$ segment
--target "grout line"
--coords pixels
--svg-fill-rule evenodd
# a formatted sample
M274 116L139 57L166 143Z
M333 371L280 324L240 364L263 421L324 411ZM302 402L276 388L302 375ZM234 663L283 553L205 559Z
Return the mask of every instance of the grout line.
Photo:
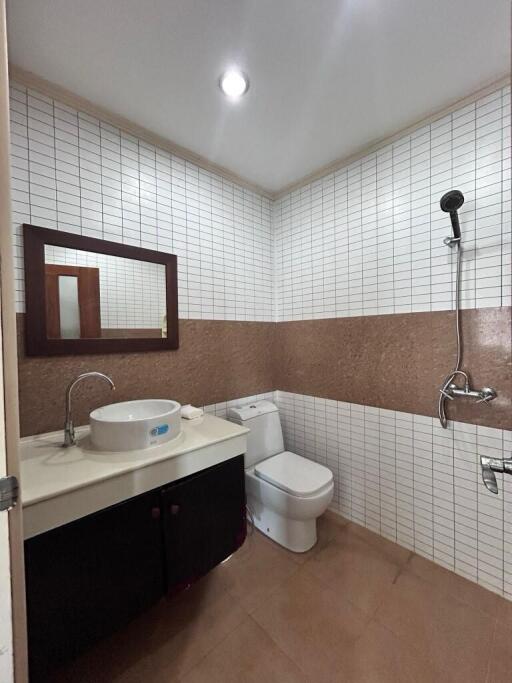
M411 519L412 527L410 532L407 527L400 531L400 521L405 519L401 507L398 503L398 496L401 478L395 478L395 520L397 531L395 542L422 556L426 555L417 541L417 534L421 529L421 524L416 515L416 507L420 513L424 508L427 513L426 519L432 519L432 545L433 561L467 578L468 574L458 562L456 556L456 551L459 535L465 533L463 528L457 532L455 521L458 516L456 512L456 506L467 507L469 499L478 506L479 491L472 492L472 487L463 486L457 495L454 487L456 472L454 465L455 453L454 431L450 430L447 434L433 434L436 430L433 418L427 421L425 425L431 425L423 438L423 430L417 429L423 421L415 420L413 414L405 413L404 417L410 417L401 422L386 421L386 426L391 425L393 429L395 448L393 461L397 462L397 435L399 429L409 433L412 445L413 463L412 469L413 487L410 491L405 489L403 498L407 509L411 506L409 514ZM355 404L337 402L338 410L332 419L338 426L340 417L339 406L346 405L348 409L348 422L341 433L338 429L338 475L335 484L341 498L334 501L331 507L335 514L340 514L340 509L344 510L342 516L363 526L368 526L368 516L359 514L360 507L371 500L372 492L363 485L361 490L362 500L350 501L350 486L344 486L346 493L341 493L339 475L345 470L351 483L361 468L353 470L354 449L365 451L364 436L362 445L355 439L350 427L355 421L358 426L361 421L361 412L360 407L354 412ZM303 441L293 437L299 427L301 433L305 433L305 420L314 419L314 397L280 392L281 413L284 413L284 406L290 406L292 419L287 428L290 441L287 445L300 454L312 457L302 448ZM452 544L449 524L447 528L447 541L443 536L443 525L436 527L434 523L436 499L442 500L442 491L435 495L434 480L440 477L442 481L448 474L453 478L450 484L453 498L449 502L455 522L451 527L454 539ZM497 508L496 519L500 520L499 525L502 530L501 540L497 541L499 553L503 564L504 560L503 551L499 550L507 540L504 534L504 519L505 509L502 505ZM465 449L469 451L473 448L478 452L478 440L485 437L478 437L475 429L471 438L471 431L466 433ZM428 461L432 464L428 489L417 477L417 472L422 472ZM480 524L493 524L493 517L487 518L486 513L480 510L477 517L476 533ZM503 440L504 430L487 428L485 439L492 438L496 435ZM426 490L430 491L431 508L421 505L421 496ZM477 539L474 546L468 539L476 554L473 567L476 572L478 568L478 553L482 553ZM439 452L440 471L435 475L434 469L434 449ZM453 558L449 560L444 559L443 545L452 548ZM494 591L502 595L507 593L506 583L504 578L500 589L494 587ZM426 462L418 453L426 447L430 448ZM382 484L382 453L380 449L379 468L380 473L379 490ZM381 443L383 423L379 421L375 426L379 431L379 441ZM299 424L299 414L296 409L299 404L305 407ZM345 454L343 443L346 441L349 433L349 452ZM480 575L480 583L489 589L489 583ZM366 421L362 424L369 428L370 423ZM405 476L410 476L406 472L403 480L407 483ZM396 412L392 410L391 415L396 416ZM345 415L346 411L342 410L341 415ZM403 451L404 447L400 442L400 447ZM382 536L382 519L380 536ZM329 418L327 418L327 426L329 426ZM492 571L488 566L487 572ZM442 464L446 459L446 465Z
M262 200L246 190L242 191L227 180L221 180L216 176L209 176L211 190L206 191L212 201L215 196L221 207L216 215L221 226L222 256L226 268L228 242L235 252L233 265L235 284L232 290L233 302L229 307L233 309L235 318L245 320L260 317L264 320L272 319L272 305L276 306L277 317L286 318L288 310L293 319L308 319L319 314L315 307L325 310L327 297L326 284L330 278L327 269L333 245L340 248L348 282L344 291L341 287L343 280L343 271L334 267L334 296L336 317L346 317L365 316L369 298L365 285L370 279L364 263L355 261L359 254L365 255L365 239L363 200L367 201L370 194L368 176L362 172L364 164L375 164L375 191L377 248L377 254L371 262L373 269L377 263L377 310L379 310L379 297L383 308L391 308L395 313L403 304L398 293L401 268L405 263L405 272L411 272L411 302L412 298L412 252L411 221L411 204L405 214L410 220L402 218L403 197L407 194L406 189L400 187L400 170L405 162L409 163L408 179L411 184L414 177L411 166L412 152L412 143L409 138L391 145L389 150L379 156L375 153L367 158L359 159L333 175L332 182L309 184L272 206L279 208L272 216L278 223L274 230L265 222L270 214ZM201 205L201 188L200 175L197 167L170 155L166 155L170 180L167 185L158 178L155 152L155 190L157 219L158 223L159 193L165 186L171 195L171 208L166 207L170 220L170 244L176 244L179 235L186 245L185 270L186 276L181 278L180 284L186 288L183 305L191 317L207 319L209 315L227 315L226 296L229 281L223 273L224 303L217 308L214 300L203 305L194 301L201 298L208 290L207 281L213 268L210 262L209 251L200 249L196 261L192 257L192 247L196 238L206 226L201 223L201 215L196 215L194 201ZM469 183L474 189L473 203L475 216L471 223L474 227L474 249L468 281L474 292L474 300L469 307L478 308L486 288L499 292L499 303L503 303L504 287L502 280L505 274L504 236L503 232L505 224L503 211L505 207L503 192L491 194L491 189L476 197L477 175L480 171L479 163L491 147L489 142L481 136L483 124L479 123L478 111L476 103L473 107L474 130L467 135L472 136L472 143L467 145L475 159L464 163L473 170L475 178ZM424 162L428 172L428 197L424 198L424 217L429 226L425 241L429 246L429 254L426 259L429 283L427 296L430 310L437 310L437 306L444 305L441 296L434 291L439 264L444 267L445 254L437 236L441 224L435 212L432 192L436 184L444 155L449 160L452 180L454 171L454 156L454 149L459 151L464 148L453 140L454 116L450 114L451 140L448 150L445 142L439 142L439 137L432 134L433 125L429 123L425 135L428 139L428 159ZM358 505L363 505L363 515L367 516L367 489L366 474L367 468L365 463L362 500L353 501L358 493L358 483L354 478L358 471L356 458L352 454L352 448L361 449L365 460L364 430L368 420L363 410L363 442L359 443L359 423L361 415L359 409L349 406L350 424L348 428L350 448L350 508L353 512ZM35 159L40 159L34 134L29 126L29 115L31 111L29 104L30 91L24 91L25 130L27 153L27 189L23 198L30 216L37 215L35 198L40 196L42 189L35 189L30 177ZM87 194L86 190L84 162L88 148L87 126L80 125L86 120L78 111L72 115L76 117L76 147L80 216L77 220L80 231L84 231L84 215ZM256 288L261 286L264 278L257 275L261 257L256 251L268 233L274 239L277 229L279 237L276 248L270 246L265 266L271 269L271 278L280 285L282 294L275 302L275 290L270 283L260 301L256 301ZM123 238L130 229L125 223L125 196L123 178L127 169L131 171L130 155L123 155L123 134L119 133L119 149L111 155L119 157L119 179L121 202L121 230ZM490 217L498 216L499 235L493 236L492 245L490 239L480 235L480 221L487 219L478 217L480 212L488 213ZM501 123L501 136L496 132L501 141L500 171L501 189L503 191L503 175L505 162L503 149L505 132L504 111L505 90L500 90L495 99L500 101ZM318 260L324 266L319 273L313 265L311 253L316 246L317 224L318 217L312 214L319 203L321 207L321 227L319 231L322 242ZM55 211L57 226L59 221L57 190L59 186L57 181L55 100L53 103L53 174L56 182L55 199ZM141 140L137 138L138 170L137 179L138 199L139 229L139 236L142 241L141 176ZM442 296L446 305L449 297L453 304L453 269L447 274L444 268L440 281L443 287ZM100 167L99 182L103 219L106 194L103 177L101 173L103 156L102 144L102 128L99 124L99 149ZM414 508L416 484L413 471L413 492L407 486L407 503L410 499L413 504L413 539L415 543L414 530L419 523ZM45 171L50 178L51 145L46 145L42 154ZM493 259L498 260L500 277L480 273L482 267L495 268ZM392 263L390 267L392 284L379 279L390 258ZM184 212L186 226L182 228L176 217L175 200ZM397 461L397 441L396 434L397 424L395 418L395 492L399 481ZM314 283L317 277L322 283L321 297L316 300ZM386 199L391 187L391 221L387 217ZM334 225L334 239L329 241L326 237L331 234L331 228L325 229L327 220L332 220ZM399 506L395 493L395 508L397 513L395 519L397 538L399 528L398 517ZM479 495L477 486L476 503L479 516L486 514L482 503L480 511L478 501ZM389 240L379 245L379 238L389 230ZM303 431L309 406L305 402L303 409ZM272 258L281 265L278 274L272 268ZM157 241L160 235L159 248L165 248L161 232L157 230ZM331 191L333 195L334 216L330 219ZM478 545L483 535L477 527L477 559L478 555ZM356 276L357 284L350 282L351 267ZM130 212L134 209L133 197L128 196ZM43 122L43 101L40 98L41 106L39 117ZM191 172L198 177L197 189L191 176ZM500 256L494 256L496 246L501 246ZM294 292L300 303L300 311L294 300ZM260 305L264 313L260 316L256 312ZM236 289L238 285L243 293L238 297ZM221 190L214 186L214 180L220 184ZM482 565L481 570L482 577L487 568ZM379 189L379 178L385 181ZM344 241L349 246L343 253ZM210 215L213 223L213 202ZM455 448L452 433L452 454ZM453 496L455 496L455 485L452 481ZM379 495L380 505L382 510L382 496ZM436 536L433 530L433 548ZM379 493L381 484L381 475L379 477ZM284 303L288 296L291 303ZM354 217L359 216L359 225ZM196 279L199 283L194 291ZM382 166L379 171L379 157ZM224 221L224 213L229 217ZM379 476L381 462L379 456ZM106 228L103 222L103 235ZM414 437L414 424L411 431ZM454 462L451 470L455 472ZM453 253L450 258L453 265ZM492 264L486 264L486 258ZM180 188L182 179L184 187ZM385 310L381 315L388 314ZM196 268L199 273L196 278Z

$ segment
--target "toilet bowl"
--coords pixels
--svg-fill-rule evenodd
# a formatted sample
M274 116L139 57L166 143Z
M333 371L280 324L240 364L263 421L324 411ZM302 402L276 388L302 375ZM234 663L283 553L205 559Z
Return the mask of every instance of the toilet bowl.
M327 508L332 498L334 489L332 472L326 467L292 452L284 450L282 430L277 407L269 401L260 401L248 406L228 409L228 419L250 428L247 450L245 457L245 472L247 503L257 528L278 543L294 552L305 552L315 545L317 538L316 520Z

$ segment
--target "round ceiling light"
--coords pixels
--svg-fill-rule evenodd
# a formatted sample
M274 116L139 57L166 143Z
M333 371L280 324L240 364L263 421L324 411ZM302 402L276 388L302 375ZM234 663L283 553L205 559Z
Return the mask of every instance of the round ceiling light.
M239 70L235 69L230 69L221 75L219 82L219 86L222 91L229 99L236 100L246 93L249 87L249 78Z

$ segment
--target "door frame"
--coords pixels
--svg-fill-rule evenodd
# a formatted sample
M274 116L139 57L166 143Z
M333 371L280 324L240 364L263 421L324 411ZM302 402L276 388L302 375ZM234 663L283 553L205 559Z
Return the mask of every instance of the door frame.
M1 364L3 368L3 395L0 401L0 434L3 438L0 444L0 449L5 449L8 474L20 477L19 449L19 412L18 408L17 343L13 254L13 242L11 216L10 147L9 116L9 87L6 15L5 0L0 0L0 265ZM8 513L9 518L9 546L11 571L12 623L14 679L16 683L28 683L28 673L25 586L23 540L22 508L21 501Z
M47 335L52 338L61 338L61 331L59 303L59 277L63 274L77 278L77 289L79 316L80 338L97 338L102 337L100 303L100 271L98 267L45 264L45 288Z

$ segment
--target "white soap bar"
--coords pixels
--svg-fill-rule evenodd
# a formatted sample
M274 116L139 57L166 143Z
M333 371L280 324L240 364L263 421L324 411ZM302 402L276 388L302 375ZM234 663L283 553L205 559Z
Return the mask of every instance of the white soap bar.
M202 408L195 407L189 404L182 406L181 410L181 414L183 418L188 419L194 419L202 416L204 412Z

